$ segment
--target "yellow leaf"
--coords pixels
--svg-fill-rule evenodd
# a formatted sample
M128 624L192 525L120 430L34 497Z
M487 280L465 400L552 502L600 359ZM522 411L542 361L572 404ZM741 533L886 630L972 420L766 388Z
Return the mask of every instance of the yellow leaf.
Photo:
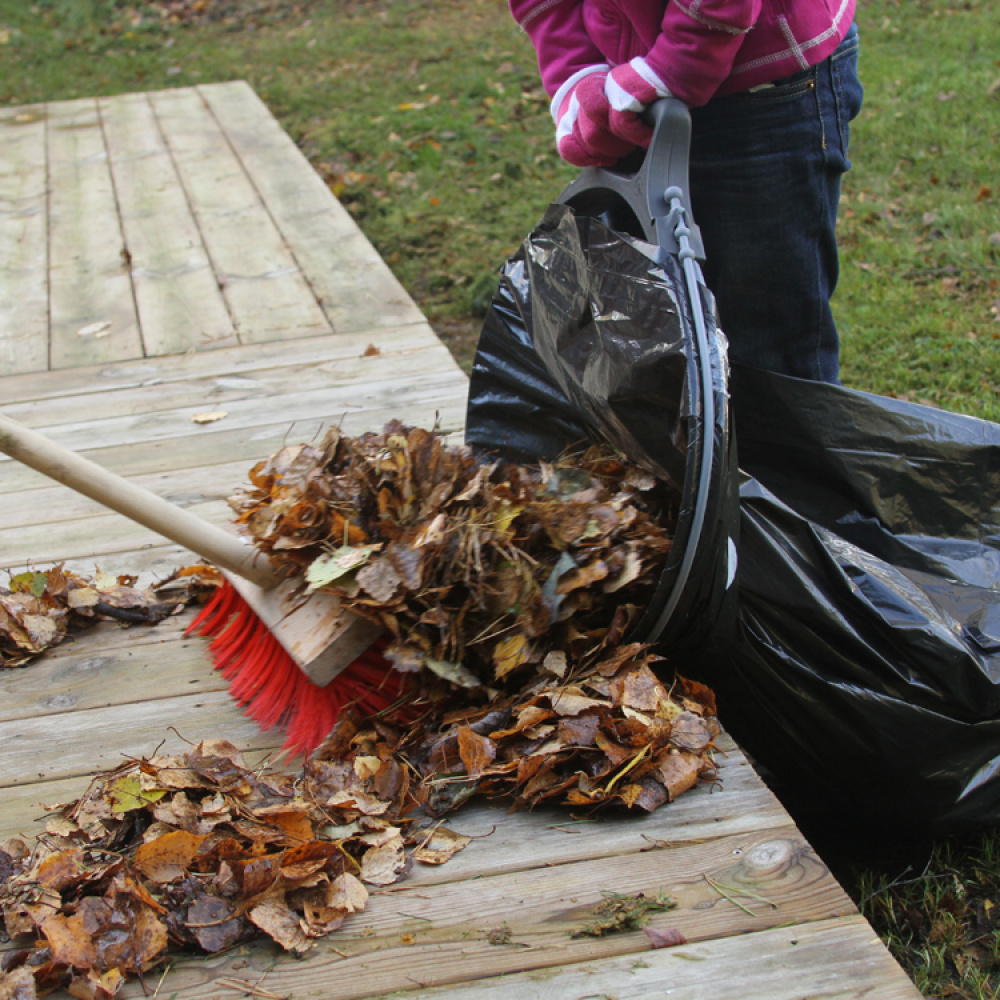
M164 797L166 789L157 789L143 790L140 783L140 776L136 773L123 775L107 791L106 797L110 804L112 814L118 814L142 808Z
M516 634L499 641L494 649L493 657L496 679L499 680L528 660L530 651L530 645L526 636L522 634Z

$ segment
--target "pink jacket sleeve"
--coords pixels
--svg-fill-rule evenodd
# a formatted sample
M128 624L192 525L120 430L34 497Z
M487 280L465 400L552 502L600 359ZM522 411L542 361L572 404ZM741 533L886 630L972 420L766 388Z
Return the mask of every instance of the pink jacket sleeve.
M661 32L646 56L647 63L658 74L672 94L690 106L699 106L707 102L729 76L738 51L760 15L763 0L669 0L664 13Z
M543 87L551 98L563 83L575 74L592 66L606 63L606 59L591 40L584 25L581 0L509 0L511 11L517 23L526 31L536 50Z
M663 9L662 19L657 30L655 3L642 7L650 0L634 0L637 9L629 15L642 25L635 36L647 38L641 54L674 95L692 107L707 103L729 75L738 51L760 16L763 0L669 0ZM587 67L607 63L610 46L603 41L600 47L590 35L585 21L583 0L509 0L513 16L530 37L537 54L543 85L551 97L568 78ZM614 6L627 9L628 5L620 0Z

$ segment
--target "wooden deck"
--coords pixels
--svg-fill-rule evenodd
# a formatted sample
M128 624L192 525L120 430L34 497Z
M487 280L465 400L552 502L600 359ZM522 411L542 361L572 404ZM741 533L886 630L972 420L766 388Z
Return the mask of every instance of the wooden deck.
M393 418L461 433L467 380L391 273L248 86L235 83L0 110L0 402L5 412L216 523L229 520L224 498L241 484L250 465L289 440L309 439L333 422L356 434ZM500 807L472 806L458 812L449 825L479 839L441 868L418 866L400 884L375 893L367 909L300 961L261 943L216 957L175 960L156 994L183 1000L241 995L215 980L236 978L286 997L546 998L641 997L726 1000L854 997L911 1000L920 996L737 748L727 743L720 788L701 787L649 817L619 817L578 824L562 811L508 814ZM244 719L203 655L200 641L183 639L184 616L152 629L101 627L24 669L0 674L0 837L35 832L40 803L62 802L83 792L90 774L131 756L180 750L181 741L224 736L261 759L280 742ZM137 572L146 582L192 560L193 556L6 459L0 463L0 566L14 570L61 561L82 571ZM571 937L606 891L672 894L678 906L649 925L682 931L687 944L655 951L642 931L590 939ZM708 879L745 892L725 899ZM226 415L203 425L192 418L207 412ZM133 982L120 995L139 998L143 989Z

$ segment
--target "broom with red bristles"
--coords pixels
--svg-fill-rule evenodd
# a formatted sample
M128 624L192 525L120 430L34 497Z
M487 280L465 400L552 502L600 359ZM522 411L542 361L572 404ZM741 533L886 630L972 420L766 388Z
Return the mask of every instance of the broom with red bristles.
M375 715L397 706L408 694L404 675L396 671L382 653L388 642L387 636L379 638L353 659L333 680L323 685L314 682L291 656L237 589L226 579L187 628L184 635L198 635L210 639L208 650L214 666L228 682L231 695L263 730L276 728L285 731L284 750L305 755L321 744L344 709L354 708L364 715Z
M0 450L22 463L202 556L222 569L225 582L187 630L211 638L208 649L215 666L229 682L233 697L262 728L280 728L286 732L285 750L306 753L316 748L331 729L339 713L349 706L371 714L389 709L405 695L406 680L381 653L386 644L383 628L343 608L337 598L321 592L304 595L295 580L282 579L258 552L236 537L0 414Z

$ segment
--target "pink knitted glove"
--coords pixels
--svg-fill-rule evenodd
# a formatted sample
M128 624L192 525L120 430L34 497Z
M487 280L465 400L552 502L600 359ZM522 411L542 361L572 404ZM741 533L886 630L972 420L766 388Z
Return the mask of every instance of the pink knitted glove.
M607 75L605 83L605 95L609 104L608 127L613 134L635 145L647 147L652 135L652 128L644 123L639 116L655 100L671 95L665 84L643 57L636 57L629 62L617 66Z
M553 99L551 108L556 125L556 143L561 158L576 166L612 166L634 147L634 143L614 135L609 127L608 117L610 109L605 92L608 66L593 66L575 74L561 86Z

